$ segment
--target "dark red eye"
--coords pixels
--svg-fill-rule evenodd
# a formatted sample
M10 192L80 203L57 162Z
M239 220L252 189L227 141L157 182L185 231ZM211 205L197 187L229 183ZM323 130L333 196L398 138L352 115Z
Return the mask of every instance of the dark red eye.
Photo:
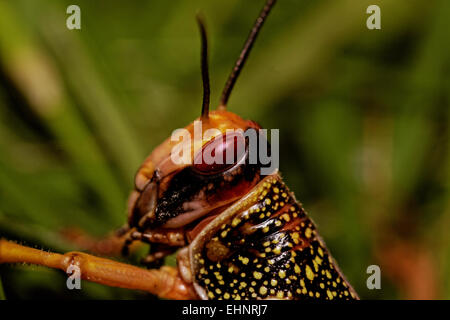
M245 138L240 132L233 132L218 136L204 145L202 149L194 158L194 164L193 166L196 171L203 174L212 174L222 172L232 167L242 159L245 153Z

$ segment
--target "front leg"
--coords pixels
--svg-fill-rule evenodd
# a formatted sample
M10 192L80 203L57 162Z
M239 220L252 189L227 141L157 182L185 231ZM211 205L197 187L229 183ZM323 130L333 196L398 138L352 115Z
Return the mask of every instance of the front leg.
M149 230L142 232L132 229L127 235L122 249L122 253L124 256L128 255L129 247L134 241L141 241L150 244L150 255L144 259L143 263L146 264L158 263L168 255L174 253L177 249L186 246L186 240L183 229L161 229Z
M82 250L101 256L119 256L128 236L130 229L128 225L126 225L102 238L97 238L90 235L78 228L71 227L61 230L60 233L62 237Z
M148 270L139 268L135 266L79 252L71 252L64 254L51 253L19 245L15 243L0 239L0 263L29 263L57 269L67 272L69 266L77 266L81 272L81 278L93 282L115 287L146 291L161 298L170 299L198 299L192 286L184 281L179 275L178 270L172 267L163 267L157 270Z
M141 262L148 267L154 268L161 267L163 264L165 257L175 252L177 249L186 245L185 235L182 229L156 229L143 232L135 231L131 231L124 247L124 253L127 253L127 248L133 241L141 241L151 245L149 254L144 258L143 258Z

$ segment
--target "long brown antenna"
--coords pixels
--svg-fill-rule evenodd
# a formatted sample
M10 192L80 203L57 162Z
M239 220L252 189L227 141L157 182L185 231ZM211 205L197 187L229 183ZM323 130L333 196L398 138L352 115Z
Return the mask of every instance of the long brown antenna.
M205 120L209 118L210 94L210 85L208 65L208 49L207 36L206 31L205 24L202 17L198 13L196 17L199 26L201 37L201 67L203 86L203 100L201 118Z
M232 90L248 56L260 30L273 6L276 2L276 0L268 0L265 5L255 23L249 35L230 75L223 90L221 97L219 108L225 109Z

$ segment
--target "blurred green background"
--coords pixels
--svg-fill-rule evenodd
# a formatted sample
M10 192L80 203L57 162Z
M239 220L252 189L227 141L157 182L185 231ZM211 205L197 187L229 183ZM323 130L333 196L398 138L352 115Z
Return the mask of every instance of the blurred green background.
M231 97L229 109L245 118L253 119L266 128L279 128L281 147L280 162L282 175L317 224L320 232L346 275L363 299L417 299L450 298L450 165L449 156L450 50L450 0L279 0L262 31ZM56 251L78 249L61 236L61 229L76 227L100 238L126 221L126 199L136 170L147 154L175 129L185 126L201 113L200 42L194 16L200 9L207 21L210 44L210 65L213 105L217 102L224 82L262 5L264 0L106 1L0 0L0 235L29 245ZM83 290L67 291L64 273L34 266L0 265L0 298L5 295L7 299L51 298L64 299L148 299L150 295L83 282ZM382 290L367 290L367 267L373 263L381 266ZM372 4L380 5L382 30L366 29L366 8ZM81 7L81 30L68 30L66 9L72 3Z

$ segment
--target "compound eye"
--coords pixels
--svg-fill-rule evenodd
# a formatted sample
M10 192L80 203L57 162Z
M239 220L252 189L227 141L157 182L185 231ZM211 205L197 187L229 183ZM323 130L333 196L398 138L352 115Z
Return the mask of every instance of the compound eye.
M200 150L194 158L193 168L197 172L203 174L214 174L226 171L242 160L245 155L245 138L241 133L237 132L227 133L216 137L204 145L201 151Z

